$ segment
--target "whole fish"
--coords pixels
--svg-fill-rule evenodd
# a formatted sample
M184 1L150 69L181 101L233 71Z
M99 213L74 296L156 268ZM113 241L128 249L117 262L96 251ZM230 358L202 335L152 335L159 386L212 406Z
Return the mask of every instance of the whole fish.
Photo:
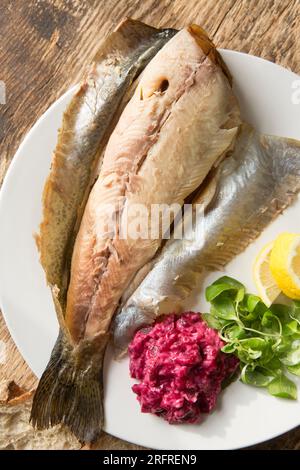
M284 209L294 201L300 189L300 142L290 139L260 134L245 123L238 137L233 154L223 160L206 186L193 201L194 205L198 204L202 210L198 217L192 220L183 239L170 239L157 259L143 268L144 279L128 300L125 296L126 303L114 320L114 343L117 355L124 352L137 329L150 324L161 314L179 311L182 307L184 301L201 281L207 271L222 270L224 266L256 239L271 221L275 219ZM190 212L189 217L194 217Z
M61 328L60 335L54 348L48 365L41 379L33 401L32 416L34 424L41 428L61 422L66 423L81 441L90 442L98 437L103 425L102 392L102 364L112 318L121 297L136 272L154 256L162 242L162 233L156 238L146 237L137 239L129 234L125 237L121 236L124 221L133 226L138 216L130 210L140 204L149 210L153 204L178 204L180 208L185 200L202 182L210 170L233 145L240 123L239 108L231 88L229 73L205 32L194 25L177 33L155 56L145 69L133 96L125 108L108 142L99 175L89 195L73 250L70 280L68 287L66 309L62 308L54 290L54 299ZM112 213L116 212L119 216L117 226L108 230ZM105 205L111 207L110 211L103 210Z
M47 281L50 286L61 331L55 352L57 358L62 354L64 341L66 349L73 350L72 342L64 321L66 298L73 247L88 195L101 166L104 149L110 134L127 102L132 94L131 90L146 65L177 31L170 29L159 30L135 20L125 19L102 43L85 77L64 113L63 119L52 161L51 170L45 185L43 195L43 219L36 239L40 254L40 260L45 272ZM50 392L54 379L49 368L37 393L32 409L31 420L39 429L62 421L62 410L59 404L53 404L51 412L40 401L39 396ZM99 382L98 378L94 393L99 393ZM99 413L97 409L97 427L99 427ZM90 408L86 407L87 419ZM101 414L101 396L99 408ZM64 417L64 421L68 423L68 418ZM70 394L74 391L69 387ZM92 421L89 428L93 429Z
M40 254L40 260L45 272L48 284L59 287L60 302L63 302L68 281L70 260L76 233L88 194L94 181L94 170L101 165L101 158L110 133L115 122L124 107L123 101L130 86L147 64L158 51L176 32L175 30L158 30L135 20L125 19L117 28L101 45L86 75L64 113L63 119L52 161L51 171L44 188L43 197L43 220L40 226L40 233L36 238Z

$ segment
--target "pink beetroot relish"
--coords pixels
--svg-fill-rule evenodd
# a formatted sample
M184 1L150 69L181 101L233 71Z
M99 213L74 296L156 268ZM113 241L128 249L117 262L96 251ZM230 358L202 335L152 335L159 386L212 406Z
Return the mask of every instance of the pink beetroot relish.
M138 331L129 345L130 367L131 378L139 379L140 383L133 385L132 390L137 394L137 398L140 403L142 412L155 414L162 417L170 423L193 423L201 419L201 414L210 412L215 406L217 399L222 387L222 382L236 371L239 361L235 356L226 354L220 351L224 344L216 331L208 327L199 314L190 311L179 316L172 314L164 317L163 321L156 322L153 327Z

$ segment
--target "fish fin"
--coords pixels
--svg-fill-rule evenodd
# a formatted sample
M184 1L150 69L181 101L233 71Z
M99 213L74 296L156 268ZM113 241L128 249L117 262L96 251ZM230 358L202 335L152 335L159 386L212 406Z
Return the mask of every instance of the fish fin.
M107 342L106 336L102 335L102 341L96 343L82 341L75 347L70 343L61 329L48 364L41 378L33 399L30 420L35 428L41 430L62 423L69 427L80 442L90 443L98 439L103 428L104 418L102 401L103 395L103 388L102 373L104 353ZM90 363L91 353L94 360Z

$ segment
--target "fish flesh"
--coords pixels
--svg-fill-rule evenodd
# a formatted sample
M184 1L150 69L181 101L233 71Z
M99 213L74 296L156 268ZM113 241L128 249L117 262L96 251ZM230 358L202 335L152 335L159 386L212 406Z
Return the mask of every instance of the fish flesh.
M64 113L62 123L52 161L51 171L45 185L43 195L43 220L40 226L40 232L36 237L40 255L40 260L45 272L48 285L59 287L59 295L62 302L65 296L69 275L70 260L76 233L76 228L79 224L87 197L94 181L94 169L100 166L104 148L115 121L124 107L123 100L130 86L147 64L158 51L177 31L169 29L160 30L131 19L125 19L103 42L79 87Z
M207 272L221 269L237 255L245 250L248 245L260 235L270 222L295 200L300 189L300 142L290 139L260 134L248 125L243 124L232 155L224 159L202 190L195 198L193 202L200 210L197 218L190 213L191 223L186 224L188 228L183 239L169 239L156 261L143 268L144 279L116 316L114 322L114 344L117 356L125 351L136 330L151 323L161 314L181 311L183 303L192 292L195 287L199 286Z
M112 318L122 295L137 271L153 257L161 246L163 233L156 238L146 237L120 236L125 221L133 226L138 216L130 210L140 204L150 210L153 204L178 204L180 208L187 197L197 189L211 169L233 145L240 125L239 107L231 88L230 74L207 35L200 27L193 25L178 33L164 45L144 70L133 96L125 108L107 144L98 178L89 195L74 246L65 309L60 302L54 289L54 299L61 328L60 334L47 367L41 379L33 401L32 416L33 423L40 429L61 422L66 423L81 441L90 442L98 438L103 424L102 391L102 363L109 335ZM112 212L118 214L118 222L113 229L109 229ZM111 211L104 210L107 205Z

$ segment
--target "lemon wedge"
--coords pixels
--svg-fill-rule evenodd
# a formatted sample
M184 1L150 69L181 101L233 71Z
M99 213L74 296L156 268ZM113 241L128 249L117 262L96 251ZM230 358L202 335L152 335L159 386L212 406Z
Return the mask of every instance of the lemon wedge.
M287 296L293 299L300 299L300 235L292 233L283 233L276 238L270 256L270 270L280 290Z
M259 253L254 263L253 270L253 275L257 290L263 302L269 307L281 293L281 290L272 274L270 267L270 258L274 243L273 241L265 246Z

